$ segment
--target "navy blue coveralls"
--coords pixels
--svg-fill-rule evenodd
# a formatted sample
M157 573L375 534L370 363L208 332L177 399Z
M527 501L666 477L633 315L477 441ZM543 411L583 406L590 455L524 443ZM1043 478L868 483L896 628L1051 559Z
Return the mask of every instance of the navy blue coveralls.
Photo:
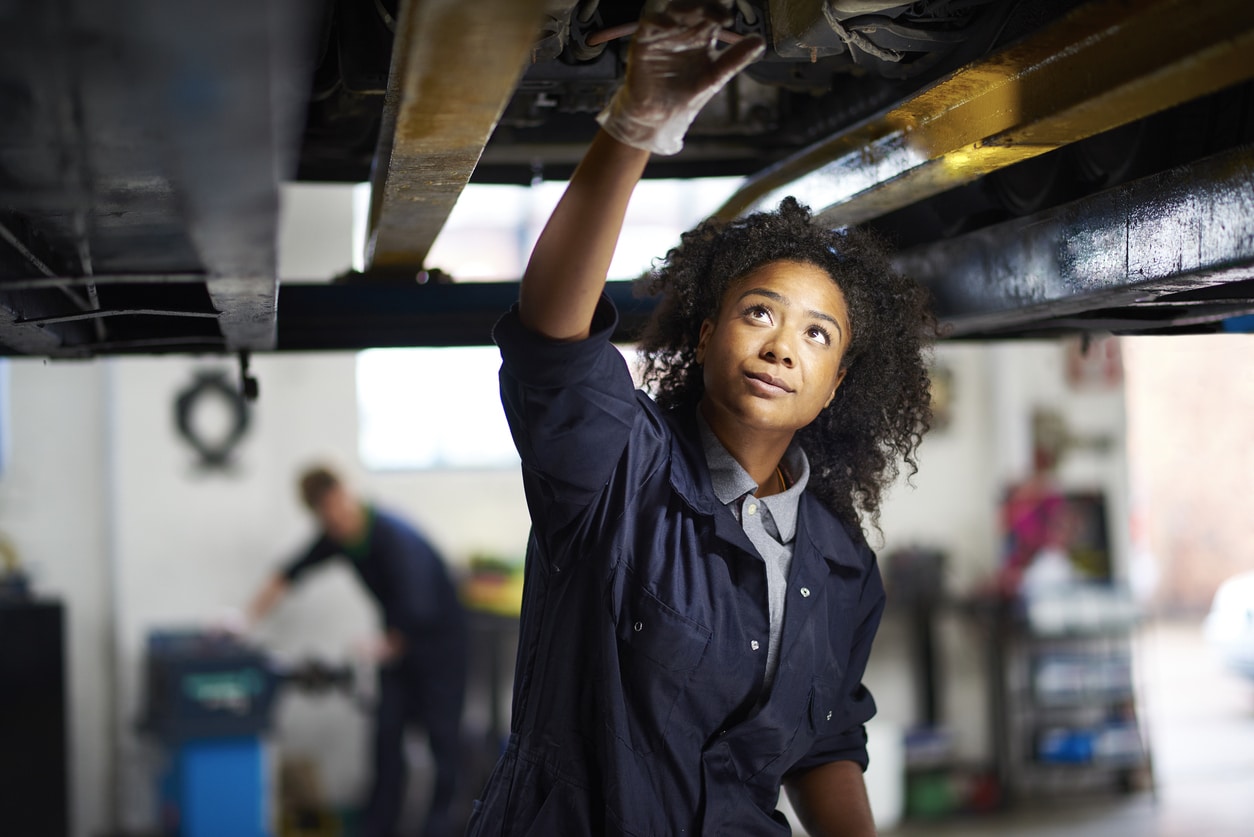
M289 582L333 556L344 555L381 607L385 628L398 630L407 644L402 659L381 667L374 729L374 777L364 821L366 837L393 837L402 806L407 772L403 747L405 722L415 722L426 729L437 773L424 834L437 837L454 833L451 815L461 748L460 725L465 689L468 630L465 615L443 562L423 535L400 518L372 507L368 510L369 528L365 542L351 549L322 534L284 573Z
M779 668L769 696L763 694L768 614L765 565L730 510L716 500L693 416L667 413L634 389L624 360L609 341L617 314L603 297L587 341L552 342L526 330L513 310L498 323L494 335L503 355L501 396L521 458L533 529L528 549L511 737L471 817L470 835L720 835L785 835L791 830L776 806L781 782L788 774L840 759L866 764L864 723L874 714L874 702L861 680L884 604L884 591L872 552L808 492L803 495L789 578Z

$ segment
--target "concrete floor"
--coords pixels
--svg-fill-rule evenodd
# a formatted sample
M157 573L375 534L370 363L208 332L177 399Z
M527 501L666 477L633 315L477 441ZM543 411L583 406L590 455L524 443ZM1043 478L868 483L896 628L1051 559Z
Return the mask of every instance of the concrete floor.
M1142 679L1141 710L1147 725L1156 786L1154 791L1108 800L1045 800L1004 813L936 822L903 824L884 837L977 837L1011 835L1032 837L1254 837L1254 683L1224 672L1204 644L1199 620L1158 621L1144 628L1138 646L1139 675Z

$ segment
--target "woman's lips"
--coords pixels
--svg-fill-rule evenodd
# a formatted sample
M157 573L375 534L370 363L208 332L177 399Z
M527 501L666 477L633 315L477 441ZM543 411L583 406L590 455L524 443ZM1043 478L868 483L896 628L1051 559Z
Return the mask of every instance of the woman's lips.
M766 373L746 373L746 376L754 390L766 395L777 395L790 393L794 390L782 380Z

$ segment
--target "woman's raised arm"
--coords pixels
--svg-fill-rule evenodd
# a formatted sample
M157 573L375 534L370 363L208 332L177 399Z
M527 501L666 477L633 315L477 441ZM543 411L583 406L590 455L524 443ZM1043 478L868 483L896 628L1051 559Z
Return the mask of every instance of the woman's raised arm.
M629 199L649 157L649 151L624 145L600 130L590 146L535 245L522 280L518 313L524 326L553 339L582 339L588 335L592 316L607 277L607 273L621 229Z
M598 120L603 128L593 141L538 240L522 280L519 314L524 326L559 341L586 338L596 304L602 290L632 192L641 178L650 153L675 154L682 148L683 135L701 108L726 82L763 52L763 41L756 36L742 39L720 52L716 46L720 28L731 19L725 0L674 0L660 10L645 12L630 48L626 79Z

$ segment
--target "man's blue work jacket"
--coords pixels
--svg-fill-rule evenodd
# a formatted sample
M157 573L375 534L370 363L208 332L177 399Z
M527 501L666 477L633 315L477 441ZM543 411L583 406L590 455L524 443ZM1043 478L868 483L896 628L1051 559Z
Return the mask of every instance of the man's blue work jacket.
M510 740L471 816L470 835L648 835L786 835L790 828L776 808L781 782L790 774L841 759L866 764L864 723L874 714L874 702L861 680L885 601L873 553L807 491L802 498L790 572L778 673L768 696L762 693L769 632L765 565L732 512L716 500L693 416L669 413L635 390L623 357L609 342L617 314L603 298L589 340L550 342L524 329L513 310L498 323L494 336L502 351L501 396L521 459L533 529L528 548Z
M371 506L368 510L368 527L365 542L354 546L341 544L325 533L320 533L304 552L285 567L282 573L288 582L296 582L308 571L338 556L346 558L381 608L385 629L395 629L406 638L406 650L402 661L408 671L427 680L430 688L446 685L459 694L464 685L456 673L464 664L468 641L466 616L444 562L428 539L414 525L394 514Z

